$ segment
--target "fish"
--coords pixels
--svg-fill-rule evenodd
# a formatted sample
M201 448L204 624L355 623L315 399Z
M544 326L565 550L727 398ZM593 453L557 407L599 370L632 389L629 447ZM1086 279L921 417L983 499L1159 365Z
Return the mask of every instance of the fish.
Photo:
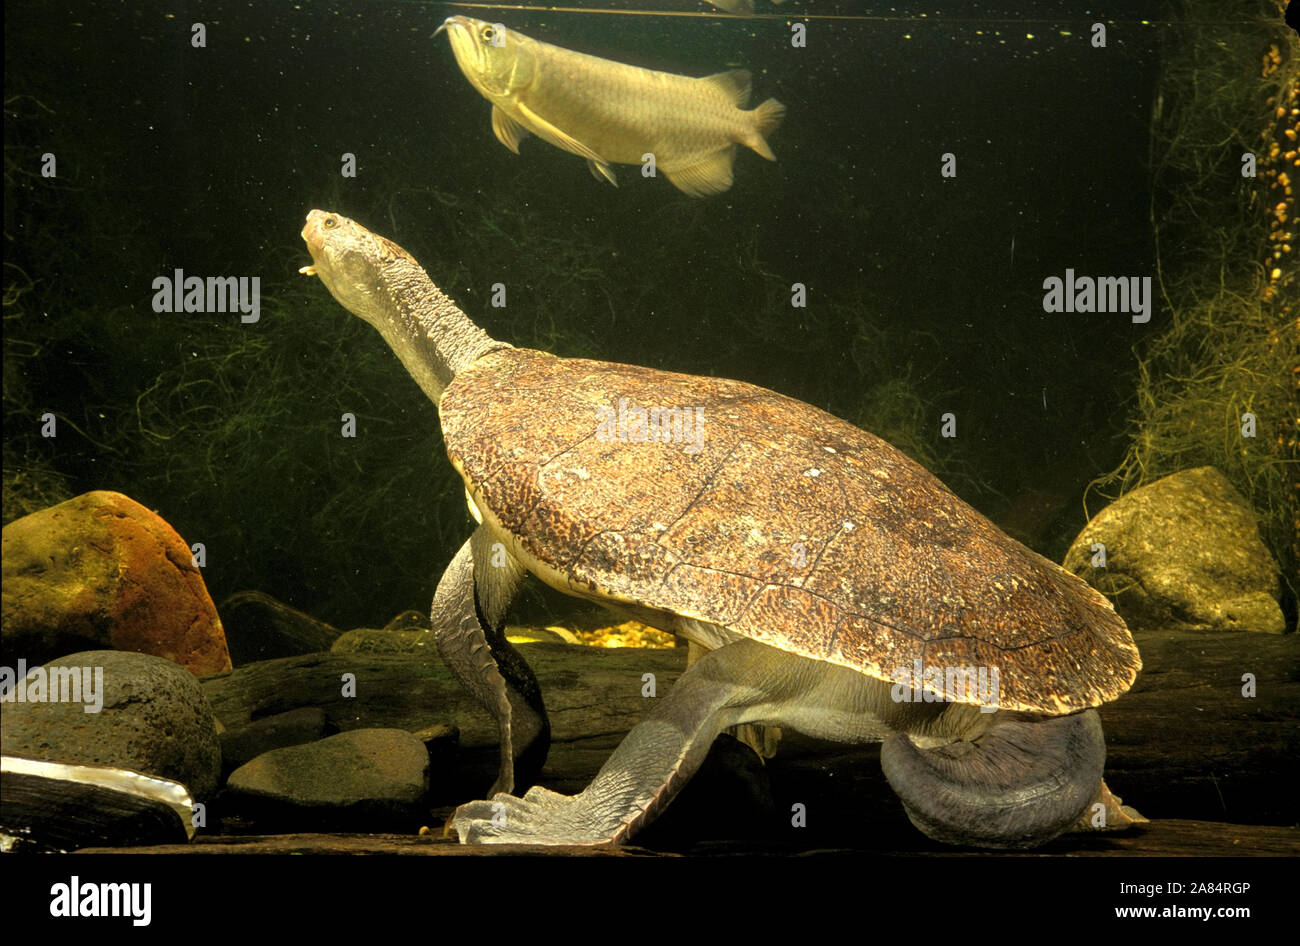
M742 144L769 160L777 160L765 138L779 126L786 108L773 97L747 111L752 76L745 70L734 70L700 78L646 69L577 52L533 39L513 29L464 16L449 16L435 33L446 31L458 66L476 90L492 104L492 128L499 141L517 155L521 141L530 133L559 148L584 158L594 176L617 186L612 164L642 164L647 154L654 155L654 167L681 191L696 198L723 192L732 186L736 145Z
M727 12L739 15L752 15L755 9L754 4L754 0L706 0L712 5Z
M753 15L755 11L754 0L706 0L712 5L727 12L737 15ZM780 4L785 0L771 0L775 4Z

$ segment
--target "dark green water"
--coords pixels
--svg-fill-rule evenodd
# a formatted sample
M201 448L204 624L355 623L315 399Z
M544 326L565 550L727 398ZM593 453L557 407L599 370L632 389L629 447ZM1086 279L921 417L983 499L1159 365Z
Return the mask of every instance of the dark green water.
M1083 487L1119 462L1136 369L1132 351L1166 322L1158 299L1146 325L1123 313L1046 314L1042 280L1053 275L1153 276L1147 137L1166 24L1158 4L1126 3L1100 50L1088 43L1094 16L1067 2L886 8L848 2L759 5L766 18L636 16L479 10L438 3L8 3L6 8L6 470L57 474L68 494L111 487L159 510L189 542L205 541L212 597L255 586L341 625L381 622L406 607L426 607L436 576L470 529L458 482L442 454L436 414L376 335L295 270L309 261L297 231L313 206L341 212L401 244L494 337L567 354L738 378L801 398L886 436L936 470L961 496L1054 558L1083 522ZM771 141L777 164L741 150L730 192L698 201L622 165L617 189L592 179L582 161L532 138L513 156L492 137L488 105L464 79L436 25L456 11L497 21L544 41L648 67L700 75L741 67L754 71L754 103L774 95L789 111ZM263 317L244 325L236 314L155 314L151 282L179 267L188 275L259 276ZM34 418L49 410L62 421L58 438L39 438ZM807 48L791 48L789 22L808 22ZM361 435L340 439L339 416L356 413ZM664 10L716 13L702 3L662 0ZM509 287L506 309L487 305L492 283ZM192 22L207 25L207 48L190 47ZM790 307L793 282L807 285L808 307ZM42 154L56 155L57 178L39 176ZM943 413L957 416L957 437L939 436ZM356 154L357 177L339 175L342 154ZM956 179L940 176L942 154L956 155Z

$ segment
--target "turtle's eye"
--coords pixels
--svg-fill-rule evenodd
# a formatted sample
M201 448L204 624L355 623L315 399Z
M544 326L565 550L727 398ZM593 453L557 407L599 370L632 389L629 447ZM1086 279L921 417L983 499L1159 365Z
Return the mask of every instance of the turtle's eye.
M340 224L336 216L329 216L323 221L322 225L323 229L330 230L337 228Z

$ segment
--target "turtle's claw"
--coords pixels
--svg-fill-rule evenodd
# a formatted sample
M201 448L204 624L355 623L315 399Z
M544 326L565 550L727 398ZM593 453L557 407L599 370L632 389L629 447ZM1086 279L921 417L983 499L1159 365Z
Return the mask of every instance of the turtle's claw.
M599 845L608 841L594 826L584 795L567 796L534 785L522 798L506 794L496 794L492 799L471 802L458 807L449 823L463 844Z

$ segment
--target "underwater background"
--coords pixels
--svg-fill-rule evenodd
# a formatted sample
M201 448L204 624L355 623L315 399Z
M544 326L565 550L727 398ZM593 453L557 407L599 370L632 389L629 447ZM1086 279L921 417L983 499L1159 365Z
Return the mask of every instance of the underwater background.
M19 3L5 5L4 522L90 489L117 489L158 512L188 541L206 544L205 580L215 601L255 588L340 627L380 624L406 607L426 611L437 577L471 529L462 488L442 449L437 414L378 335L296 270L310 260L298 235L308 209L336 210L402 245L488 334L522 347L752 382L809 402L876 433L908 452L1016 538L1056 561L1104 498L1180 468L1216 464L1252 502L1290 590L1288 624L1295 625L1295 286L1292 260L1239 161L1271 133L1269 48L1294 75L1294 50L1270 45L1278 3L1124 3L1101 49L1089 42L1095 15L1067 2L876 4L805 0L737 19L693 0L624 4L699 15L612 15L575 0L570 13L429 2ZM737 67L753 71L754 104L773 95L789 110L771 139L776 164L741 149L729 192L698 200L624 165L618 189L592 179L581 160L532 139L514 156L492 137L488 104L466 82L436 26L455 12L501 22L539 40L650 68L701 76ZM1122 313L1045 313L1043 280L1069 270L1092 276L1153 276L1159 286L1147 324ZM154 313L152 281L178 269L187 275L260 277L262 315ZM548 615L573 606L533 583L523 610ZM1251 444L1226 436L1243 408L1259 413L1261 435ZM791 47L790 23L808 23L807 47ZM359 436L339 436L342 413L357 415ZM510 289L505 309L488 304L493 283ZM58 437L40 436L46 411L59 418ZM807 307L791 307L793 283L807 286ZM191 46L192 23L206 24L206 47ZM956 438L939 434L946 412L957 416ZM940 175L943 154L956 155L956 178ZM345 153L356 155L356 177L339 173ZM44 154L56 156L57 177L41 175Z

